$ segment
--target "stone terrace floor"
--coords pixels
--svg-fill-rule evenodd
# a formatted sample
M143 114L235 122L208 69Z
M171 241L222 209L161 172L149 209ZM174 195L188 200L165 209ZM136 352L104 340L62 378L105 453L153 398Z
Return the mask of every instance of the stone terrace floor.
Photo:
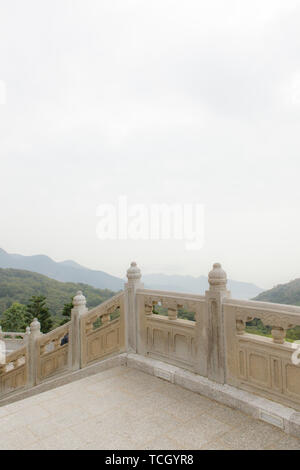
M113 450L130 449L143 449L156 450L181 449L300 449L300 440L289 436L272 426L253 419L241 413L187 390L136 370L125 367L117 367L81 380L0 408L0 449L109 449Z

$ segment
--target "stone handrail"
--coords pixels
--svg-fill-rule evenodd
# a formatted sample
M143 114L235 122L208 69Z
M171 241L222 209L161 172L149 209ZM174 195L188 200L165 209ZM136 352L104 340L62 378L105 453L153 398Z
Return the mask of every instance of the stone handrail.
M86 299L80 291L74 298L71 321L43 336L38 321L33 321L24 338L26 345L14 356L9 355L7 360L16 365L20 364L22 354L26 363L11 368L1 365L1 393L6 394L23 387L32 387L53 377L87 367L101 361L109 355L124 352L132 352L184 368L220 384L227 384L262 396L300 410L300 352L294 344L285 341L286 330L300 324L300 307L262 302L231 299L227 286L227 277L220 264L215 263L208 277L209 287L204 295L145 289L141 281L141 271L133 262L127 272L128 281L123 291L91 310L86 309ZM271 327L272 338L247 333L246 323L256 318L260 319L264 325ZM185 314L195 313L192 321L178 318L178 310Z
M27 381L27 368L28 354L27 347L25 346L7 355L5 364L0 364L0 392L4 395L13 391L17 389L25 386Z
M23 359L26 357L26 347L24 347L12 352L6 356L6 363L1 365L1 372L2 374L10 370L14 369L18 367L24 363Z
M84 321L86 325L90 325L98 319L104 317L103 321L106 322L110 319L108 318L120 305L120 300L125 293L121 292L120 293L109 299L104 302L98 306L84 313L81 317Z
M0 341L2 341L4 346L3 349L2 354L3 354L7 355L16 350L17 350L25 345L28 337L29 332L28 327L26 332L21 332L3 331L1 327L0 328Z
M227 276L217 262L209 274L209 287L204 296L144 289L137 274L135 296L137 300L135 304L137 320L137 352L190 370L219 383L228 384L263 396L300 410L300 350L295 350L297 346L285 340L286 330L300 324L300 307L272 303L231 299L230 294L227 290ZM246 323L256 318L260 319L264 325L271 327L272 338L251 334L245 331ZM178 308L185 307L195 312L195 322L185 322L177 317ZM168 310L168 316L157 315L152 309L157 303Z
M224 299L223 305L225 322L226 358L226 382L237 387L260 394L266 397L300 410L300 368L295 345L285 340L287 329L300 325L300 307L265 302ZM246 323L256 318L260 319L265 326L271 327L271 338L248 333L245 331Z
M286 330L300 325L300 307L272 303L253 301L245 301L229 299L224 299L224 308L228 311L235 311L237 334L244 334L245 330L246 322L249 322L256 318L260 319L264 325L272 327L272 337L274 342L279 343L284 343L285 341Z
M46 334L42 334L40 330L40 323L35 319L27 329L26 333L10 332L1 332L1 340L7 335L14 339L18 336L22 337L21 341L26 344L9 354L0 355L2 364L0 360L0 396L6 396L14 392L33 387L54 377L71 372L87 365L92 362L96 361L109 354L123 351L125 346L124 291L89 311L86 307L86 299L79 291L73 300L73 308L71 314L71 320ZM110 316L117 308L121 311L119 317L111 321ZM102 322L96 329L94 335L93 324L100 317ZM92 350L92 359L89 355Z
M168 318L173 320L177 319L178 313L178 309L182 308L186 308L191 311L195 313L199 308L200 303L205 301L205 297L203 296L191 294L178 293L167 291L154 290L146 289L137 289L136 294L144 297L145 307L146 314L151 314L154 306L160 304L164 308L168 309Z
M61 346L60 345L61 340L69 333L69 329L70 327L71 321L70 321L66 323L47 333L48 334L41 335L38 339L37 343L40 348L40 354L42 355L46 353L47 353L47 346L49 346L52 342L55 349L56 349Z
M194 300L205 301L205 297L204 295L189 293L185 293L172 291L168 291L155 289L137 288L137 293L148 295L158 296L173 297L171 298L181 299Z
M50 332L37 338L36 344L37 350L36 352L37 356L37 374L36 381L39 383L44 380L55 374L61 373L69 368L69 363L68 358L69 338L71 321L70 321Z
M5 332L1 331L1 337L5 339L8 339L21 340L19 341L24 340L24 339L27 333L21 332Z
M81 340L81 366L84 367L97 361L106 356L115 352L120 352L124 350L125 343L124 302L124 292L121 292L103 303L82 315L80 320ZM118 317L113 320L112 316L115 311L119 313Z

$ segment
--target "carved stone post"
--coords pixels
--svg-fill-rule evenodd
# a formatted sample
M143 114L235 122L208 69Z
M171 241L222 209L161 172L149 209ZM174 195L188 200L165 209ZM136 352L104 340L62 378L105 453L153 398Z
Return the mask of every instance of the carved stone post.
M28 379L27 383L28 387L32 387L36 385L37 381L37 367L38 363L37 360L39 352L37 348L37 339L43 334L40 330L40 324L36 317L30 325L30 333L28 327L26 329L26 341L28 349Z
M127 277L128 281L125 285L125 338L126 350L133 352L137 352L138 338L137 339L138 329L138 309L136 295L136 290L139 288L143 288L143 284L141 282L141 271L137 266L136 262L132 262L130 267L127 271Z
M273 342L280 344L284 344L285 340L286 333L286 329L282 327L278 326L273 326L271 332L273 340Z
M87 312L86 303L86 299L82 292L78 291L76 295L73 299L73 307L71 311L71 321L69 337L69 368L72 370L76 370L80 369L81 365L81 339L80 322L80 318L83 314Z
M207 305L207 326L208 330L207 341L207 345L208 349L207 354L207 374L208 378L220 383L225 383L225 345L224 322L224 318L222 302L224 298L229 297L230 293L227 289L227 276L220 263L215 263L208 276L209 290L205 293Z

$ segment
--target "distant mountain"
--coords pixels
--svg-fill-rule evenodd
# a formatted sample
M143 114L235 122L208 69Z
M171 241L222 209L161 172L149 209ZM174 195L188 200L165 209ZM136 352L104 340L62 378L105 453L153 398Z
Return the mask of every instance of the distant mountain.
M71 260L60 262L56 262L47 256L43 255L27 256L16 254L9 254L0 248L0 268L11 268L32 271L49 277L56 280L64 282L79 282L87 284L96 288L109 289L116 291L123 289L124 281L117 277L108 274L102 271L93 270L86 268Z
M296 279L284 284L280 284L269 290L263 292L256 296L254 300L264 301L285 304L295 305L300 306L300 279Z
M0 268L11 268L25 270L42 274L53 279L64 282L79 282L87 284L96 288L107 289L118 291L124 288L124 280L101 271L93 270L86 268L71 260L67 260L62 262L56 262L47 256L43 255L27 256L16 254L9 254L0 248ZM155 274L143 275L143 282L147 288L199 294L203 294L208 287L207 276L201 276L197 277L177 275ZM228 280L228 286L232 293L232 297L240 299L249 299L257 295L264 290L259 287L250 283Z
M0 269L0 316L14 302L18 302L26 305L31 296L36 295L43 295L47 297L47 301L51 314L59 318L61 315L64 304L69 302L76 294L78 290L82 290L87 299L87 306L91 308L98 305L105 300L113 296L115 292L105 289L98 289L82 283L65 283L51 279L42 275L28 271L13 269Z
M208 288L208 280L206 276L199 276L199 277L176 275L154 274L149 274L147 275L143 275L143 281L146 288L165 290L189 293L198 294L203 294ZM249 299L257 295L263 291L263 289L251 283L241 282L240 281L228 280L228 288L231 292L233 298L240 299Z

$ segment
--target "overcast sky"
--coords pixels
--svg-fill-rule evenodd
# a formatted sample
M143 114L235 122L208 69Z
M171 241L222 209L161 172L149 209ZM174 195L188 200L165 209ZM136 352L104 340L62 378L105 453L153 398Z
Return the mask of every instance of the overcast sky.
M88 267L123 276L131 260L135 259L144 271L199 275L207 273L213 262L220 261L231 278L255 283L265 288L300 277L300 143L300 1L290 0L84 0L0 0L0 79L6 84L6 103L0 106L1 203L0 224L0 246L10 252L29 254L45 253L57 260L72 259ZM205 243L201 251L186 251L184 241L102 241L97 238L97 207L102 203L116 203L120 195L127 195L129 203L183 203L196 202L205 204Z

